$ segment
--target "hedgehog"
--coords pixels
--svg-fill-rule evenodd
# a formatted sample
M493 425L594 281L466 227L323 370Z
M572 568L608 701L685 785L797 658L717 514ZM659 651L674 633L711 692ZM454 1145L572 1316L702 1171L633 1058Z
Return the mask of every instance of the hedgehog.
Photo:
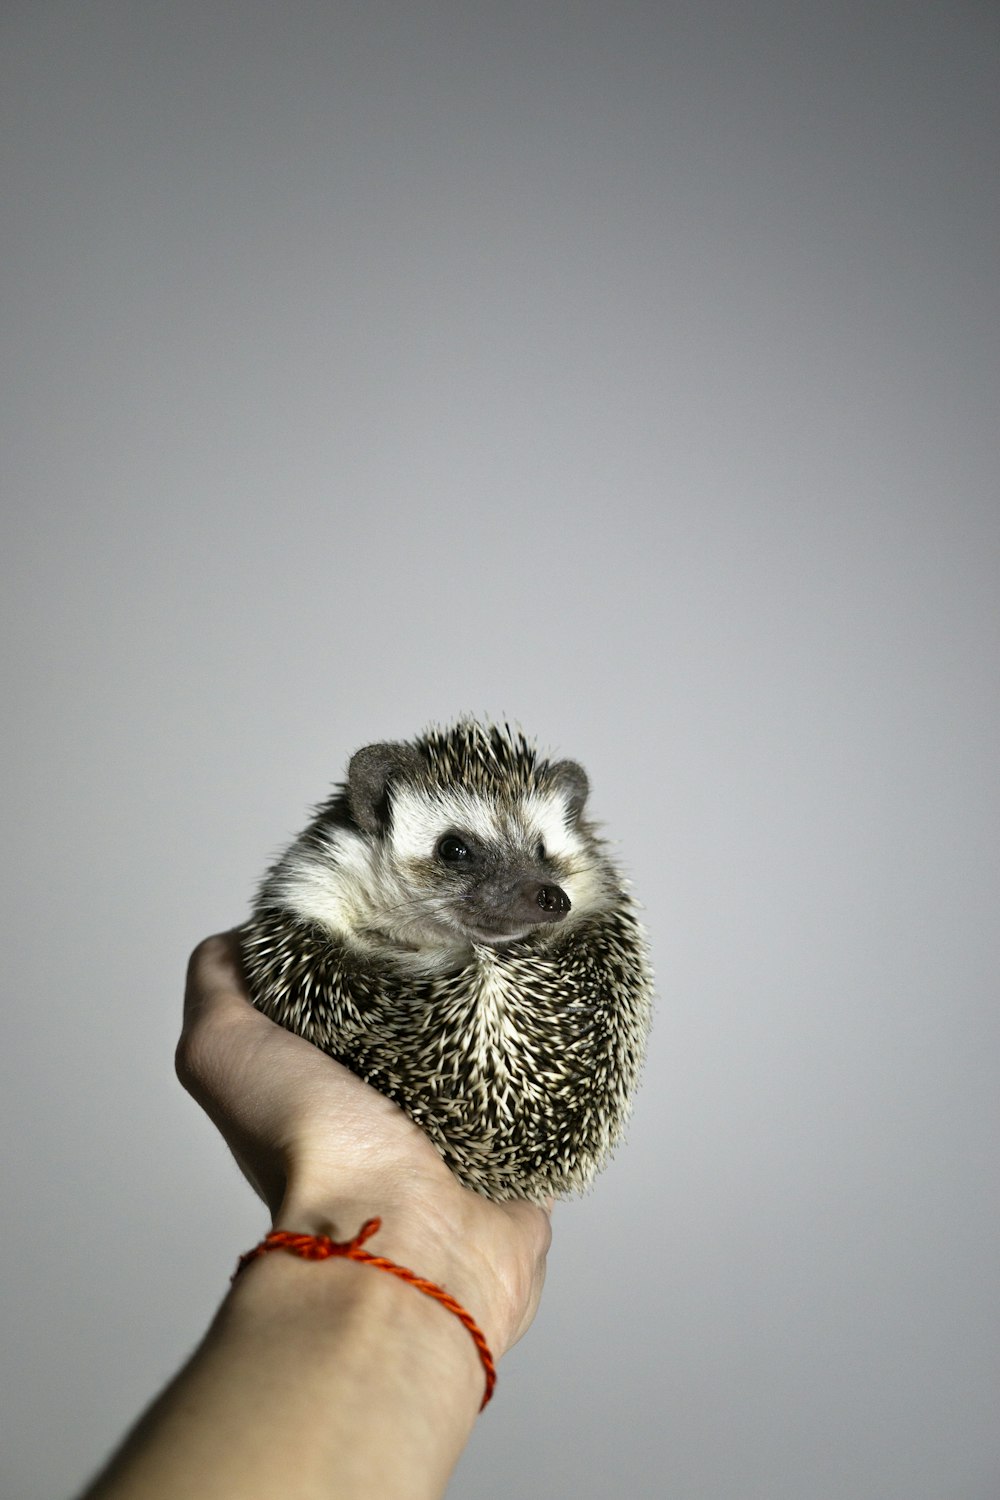
M620 1142L638 1082L651 1015L652 981L646 937L624 881L585 812L590 783L576 761L544 759L522 732L465 717L449 728L434 727L412 741L371 743L351 756L346 777L265 875L240 940L251 1000L267 1016L318 1046L400 1105L425 1132L462 1183L495 1201L522 1197L539 1203L585 1191Z

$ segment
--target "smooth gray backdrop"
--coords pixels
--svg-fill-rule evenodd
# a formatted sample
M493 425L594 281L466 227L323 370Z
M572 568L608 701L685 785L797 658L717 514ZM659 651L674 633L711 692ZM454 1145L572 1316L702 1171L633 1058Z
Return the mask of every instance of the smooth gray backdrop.
M77 1488L198 1338L240 1253L263 1231L264 1214L171 1072L185 958L197 938L243 917L256 877L361 744L470 709L508 715L591 771L594 800L646 906L659 974L659 1020L629 1144L589 1198L557 1209L548 1288L536 1326L512 1356L451 1487L456 1500L539 1495L558 1500L995 1500L1000 1492L998 1258L1000 504L998 500L998 9L989 3L595 2L36 2L2 7L4 816L2 1479L4 1500L50 1500Z

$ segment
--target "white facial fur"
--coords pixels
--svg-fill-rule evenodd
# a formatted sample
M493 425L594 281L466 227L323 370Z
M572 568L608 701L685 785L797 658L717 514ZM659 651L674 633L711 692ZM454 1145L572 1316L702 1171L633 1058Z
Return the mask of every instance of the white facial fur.
M602 871L570 816L566 795L557 790L527 794L513 809L461 789L428 793L404 784L393 791L391 830L384 842L353 830L332 827L322 853L298 843L290 849L270 878L271 894L300 917L319 923L336 937L374 956L385 952L414 972L429 972L452 965L458 952L469 949L468 941L446 917L447 901L428 888L427 869L444 834L462 831L490 846L498 843L530 852L540 840L572 905L567 922L579 919L607 904L607 890Z
M404 785L393 796L391 842L399 861L433 858L440 837L451 830L465 832L487 844L495 844L498 839L528 846L541 839L548 855L555 858L567 858L584 851L580 838L569 833L565 799L557 794L531 793L519 801L515 810L505 810L482 797L458 789L439 792L430 797Z

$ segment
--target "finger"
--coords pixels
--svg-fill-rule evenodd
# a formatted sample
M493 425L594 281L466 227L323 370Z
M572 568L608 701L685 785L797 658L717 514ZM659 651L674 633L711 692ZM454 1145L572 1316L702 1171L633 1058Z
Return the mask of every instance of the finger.
M548 1252L552 1241L551 1210L552 1200L548 1200L548 1204L538 1204L522 1200L512 1200L501 1205L508 1216L514 1221L533 1239L537 1252L543 1256Z
M271 1025L251 1004L241 970L237 930L205 938L197 945L189 960L185 990L182 1029L175 1055L176 1071L183 1086L203 1104L222 1061L226 1072L232 1071L234 1027L243 1038L255 1024Z
M249 999L242 970L237 928L205 939L196 946L189 959L184 996L184 1010L185 1024L191 1021L210 1003L222 999L238 997L245 1002Z

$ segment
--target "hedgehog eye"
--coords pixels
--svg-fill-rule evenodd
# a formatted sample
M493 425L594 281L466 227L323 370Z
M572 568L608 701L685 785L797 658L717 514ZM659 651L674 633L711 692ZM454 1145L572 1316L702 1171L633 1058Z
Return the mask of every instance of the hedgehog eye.
M453 835L448 835L439 842L437 851L440 858L449 863L457 863L468 859L470 851L465 843L459 838Z

